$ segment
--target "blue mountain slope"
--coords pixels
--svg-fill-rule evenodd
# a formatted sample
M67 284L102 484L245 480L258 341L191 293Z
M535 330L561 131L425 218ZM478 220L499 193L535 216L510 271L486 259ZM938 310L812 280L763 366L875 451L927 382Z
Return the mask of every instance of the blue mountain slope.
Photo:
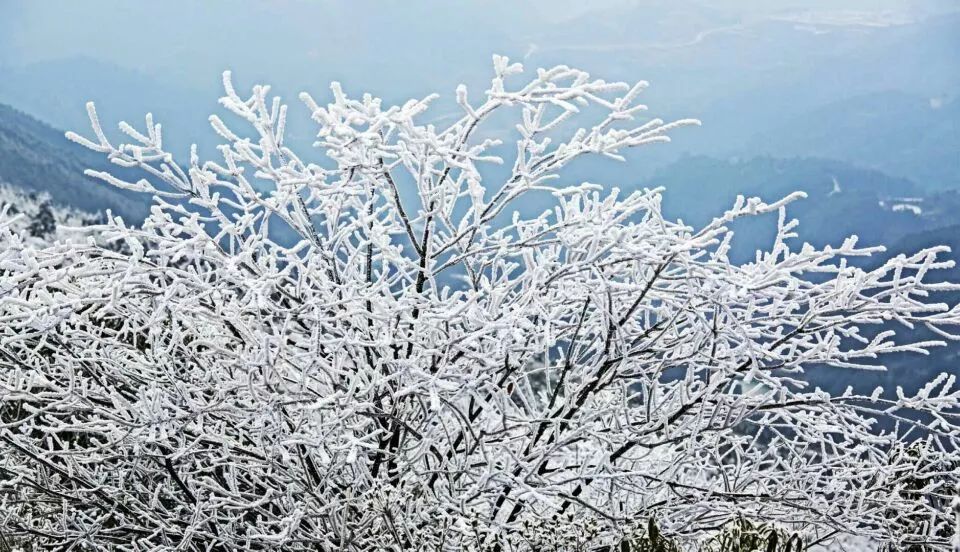
M840 158L894 175L905 176L922 183L928 189L960 188L960 102L939 97L929 98L898 92L885 92L860 96L828 104L757 135L745 146L744 151L765 153L777 156L816 156Z
M132 222L142 220L148 212L149 196L117 189L99 181L86 177L82 172L88 168L117 171L118 167L109 164L101 155L90 152L65 139L63 133L11 107L0 104L0 180L27 190L49 193L55 202L92 212L110 210Z
M816 245L837 244L849 235L857 234L863 244L876 245L893 243L906 234L959 222L960 216L950 206L960 207L960 199L954 194L941 194L936 201L925 201L921 188L910 180L890 176L874 170L863 169L841 161L813 158L794 158L786 159L767 157L722 160L705 156L688 156L665 168L642 184L647 187L665 186L664 211L669 218L680 218L696 227L707 223L735 201L737 195L757 196L771 202L796 191L806 192L808 197L792 204L788 209L789 215L800 220L800 239ZM738 223L733 257L740 260L752 258L754 250L768 246L773 236L775 216L769 216Z

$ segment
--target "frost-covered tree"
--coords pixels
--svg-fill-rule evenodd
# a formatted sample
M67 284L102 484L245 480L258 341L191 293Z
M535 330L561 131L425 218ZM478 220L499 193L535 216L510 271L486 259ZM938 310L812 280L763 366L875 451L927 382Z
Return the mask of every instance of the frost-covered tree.
M953 265L940 247L900 256L871 271L853 267L846 260L878 252L851 239L823 250L799 244L785 207L801 193L771 202L741 198L701 229L663 217L659 190L620 191L590 184L568 185L562 169L585 155L619 158L627 149L668 140L667 132L696 121L662 122L635 102L646 84L609 83L560 65L516 85L522 67L495 56L493 83L478 102L459 86L455 98L463 112L447 127L422 122L434 96L388 107L369 95L353 100L335 83L327 106L301 94L317 126L316 160L284 145L287 108L261 85L242 98L225 75L223 105L235 119L209 118L222 140L219 161L202 161L195 148L181 165L163 147L160 128L148 114L144 131L120 123L131 144L113 144L89 105L94 138L68 137L146 175L137 183L93 172L108 184L155 195L151 216L138 229L112 219L94 228L105 241L126 243L124 251L84 242L0 249L0 534L39 547L126 550L620 550L662 538L686 546L709 543L721 528L762 521L808 546L850 536L885 545L947 547L952 539L958 473L940 468L960 460L960 394L953 376L940 376L916 392L829 395L805 383L804 368L826 365L842 370L879 369L885 354L942 346L894 329L924 327L950 340L960 309L928 300L929 293L958 287L925 281L929 271ZM779 213L777 238L752 263L734 264L727 257L736 218ZM551 205L538 216L514 214L530 197ZM517 122L507 146L491 136L509 136L499 125L513 114ZM923 454L901 454L913 442Z
M8 231L0 234L0 248L16 247L8 240L15 238L32 246L41 247L57 241L84 241L85 235L80 228L102 222L102 215L87 212L66 206L55 204L48 194L29 192L5 183L0 183L0 226L6 227Z

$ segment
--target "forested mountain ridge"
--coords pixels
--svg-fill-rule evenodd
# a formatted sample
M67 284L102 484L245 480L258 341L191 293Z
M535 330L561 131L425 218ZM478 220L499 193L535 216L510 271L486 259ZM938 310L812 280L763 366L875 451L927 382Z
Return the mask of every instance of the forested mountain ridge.
M640 185L648 187L663 186L666 190L664 194L664 211L669 217L680 218L695 226L706 224L735 201L737 195L758 196L768 201L776 200L795 191L803 191L809 197L791 204L787 213L800 221L799 239L819 246L839 243L847 236L858 235L865 245L893 245L906 235L960 223L960 195L955 191L929 192L913 181L870 169L865 169L840 161L818 158L779 158L762 156L749 159L718 159L706 156L688 156L663 169ZM769 216L764 219L752 220L740 230L734 252L742 260L752 258L754 249L767 246L773 235L775 217Z

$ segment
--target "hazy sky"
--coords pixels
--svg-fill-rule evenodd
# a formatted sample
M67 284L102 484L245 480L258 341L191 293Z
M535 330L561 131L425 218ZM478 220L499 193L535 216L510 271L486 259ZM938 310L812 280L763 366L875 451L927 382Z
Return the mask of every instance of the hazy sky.
M393 81L404 78L404 65L423 72L433 67L457 67L468 77L478 70L485 75L490 54L496 51L521 56L531 48L594 47L618 48L633 43L679 45L728 26L769 17L805 18L825 24L835 21L881 24L950 9L948 0L670 0L648 1L614 0L536 0L529 2L501 0L479 2L350 0L341 2L284 0L253 2L166 0L159 2L129 2L98 0L0 0L0 63L15 65L80 55L110 62L189 87L214 85L222 69L232 68L296 84L313 81L312 72L328 78L365 73ZM547 46L536 39L560 27L565 30L551 35Z

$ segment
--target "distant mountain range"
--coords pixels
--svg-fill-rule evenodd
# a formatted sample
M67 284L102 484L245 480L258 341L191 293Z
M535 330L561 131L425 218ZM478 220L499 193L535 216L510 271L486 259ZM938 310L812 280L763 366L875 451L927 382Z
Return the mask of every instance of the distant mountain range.
M315 129L295 95L306 88L322 101L330 80L340 80L351 95L369 91L392 103L438 91L442 96L423 122L447 121L457 108L451 92L460 81L471 86L471 99L481 98L489 82L489 55L494 52L508 54L529 69L566 63L608 80L648 80L651 84L639 100L651 106L651 115L665 118L694 117L703 120L703 128L679 132L670 148L650 148L635 169L645 178L686 152L722 158L730 156L824 157L905 177L930 190L960 187L960 102L960 68L955 59L960 47L960 13L956 9L908 10L914 15L825 9L785 10L722 6L708 0L691 3L657 2L613 2L606 8L572 9L547 21L520 21L508 4L482 10L486 23L496 20L507 26L497 32L471 29L470 40L459 40L458 24L472 24L466 12L456 12L457 24L439 31L449 45L444 59L414 55L442 38L406 33L403 44L388 52L375 44L354 44L347 53L317 48L306 60L297 52L285 63L271 63L236 52L221 61L184 60L182 64L145 59L141 65L121 66L92 56L17 62L8 55L0 66L0 101L64 130L85 130L84 101L96 101L108 132L121 119L136 125L148 110L164 125L165 140L174 154L184 158L192 141L209 153L216 138L207 125L208 114L219 111L220 69L233 68L241 94L255 81L267 83L290 104L287 144L310 146ZM405 22L419 29L428 7L404 12ZM379 19L368 23L389 36L397 22ZM327 40L349 40L346 29L329 29ZM354 7L329 8L331 17L348 17Z
M665 118L697 117L704 127L677 137L674 146L659 151L648 159L661 167L684 151L724 158L732 154L748 158L758 155L826 157L907 177L928 188L957 186L960 144L956 98L960 95L960 67L956 60L960 45L960 14L952 13L909 21L859 20L855 14L808 13L803 17L753 17L746 8L739 17L723 16L727 9L707 2L693 11L678 3L670 17L660 17L655 26L662 32L647 32L648 3L624 3L611 13L589 12L531 35L530 64L548 66L557 62L585 68L600 77L622 79L645 78L652 86L641 95L654 114Z
M778 156L808 156L841 159L863 166L877 169L893 175L911 178L929 189L960 188L960 100L946 97L927 98L900 92L883 92L859 96L827 104L754 136L742 149L749 154L763 153Z

